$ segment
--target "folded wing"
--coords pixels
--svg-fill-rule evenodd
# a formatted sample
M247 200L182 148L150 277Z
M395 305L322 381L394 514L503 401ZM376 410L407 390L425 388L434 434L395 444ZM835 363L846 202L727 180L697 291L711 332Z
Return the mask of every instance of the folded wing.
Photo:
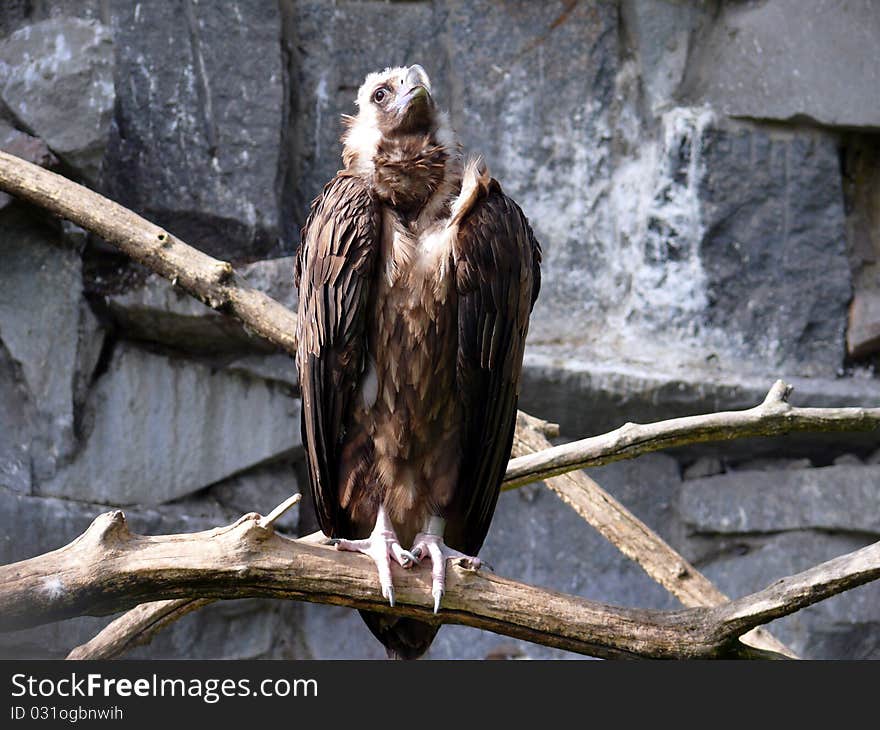
M455 249L456 283L458 295L458 338L457 384L464 412L461 449L462 459L458 486L446 533L447 544L470 555L476 555L487 534L510 453L515 425L522 362L530 312L539 292L541 250L521 209L502 192L499 184L492 179L487 190L461 223Z
M303 229L296 270L296 283L299 290L298 339L297 361L302 397L302 432L312 493L321 529L328 536L347 536L347 520L339 506L338 484L341 443L363 370L367 347L365 317L380 236L380 214L376 203L363 181L341 172L326 185L321 195L313 202L309 217Z

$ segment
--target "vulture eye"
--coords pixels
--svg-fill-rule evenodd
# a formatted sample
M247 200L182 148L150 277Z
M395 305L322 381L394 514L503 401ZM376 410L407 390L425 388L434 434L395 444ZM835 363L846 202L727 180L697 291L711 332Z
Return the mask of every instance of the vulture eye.
M372 98L373 102L379 104L383 102L389 92L384 87L380 87L374 91Z

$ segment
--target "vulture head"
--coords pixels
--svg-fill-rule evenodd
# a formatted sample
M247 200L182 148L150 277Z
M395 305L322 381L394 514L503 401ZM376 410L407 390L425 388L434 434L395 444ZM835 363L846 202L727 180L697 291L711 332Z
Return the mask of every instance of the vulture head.
M358 92L357 102L359 109L359 114L385 137L390 137L415 133L429 133L434 125L435 104L431 94L431 85L427 73L419 64L370 74Z
M367 179L381 197L400 209L418 208L438 187L451 169L450 161L457 163L460 153L446 113L438 109L432 94L430 78L422 67L417 64L412 66L391 68L369 74L358 91L356 102L358 109L357 116L344 116L347 129L342 138L344 164L348 170Z

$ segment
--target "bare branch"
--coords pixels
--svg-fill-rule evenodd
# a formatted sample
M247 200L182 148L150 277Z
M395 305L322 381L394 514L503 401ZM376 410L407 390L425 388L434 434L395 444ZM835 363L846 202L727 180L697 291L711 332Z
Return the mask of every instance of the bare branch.
M148 644L157 633L184 616L214 602L214 599L174 599L176 600L157 601L138 605L110 623L86 643L74 648L68 655L66 659L110 659L120 656L133 647ZM265 529L273 528L278 519L287 511L301 500L301 495L297 492L277 506L266 516L258 520L259 526Z
M813 408L793 407L786 401L792 387L777 380L762 404L747 410L722 412L678 418L647 424L628 423L609 433L565 444L511 460L506 471L503 488L510 489L578 469L600 465L678 446L759 436L776 436L795 432L872 431L880 429L880 408Z
M295 353L296 316L278 302L259 291L237 281L230 263L215 259L182 242L168 232L113 201L67 179L0 150L0 189L39 206L100 236L140 263L177 285L208 306L238 319L251 331L290 353Z
M856 584L866 583L880 578L880 540L861 549L833 559L792 576L782 578L763 590L750 596L738 599L719 608L718 615L729 636L738 633L741 627L749 627L767 622L789 614L839 593L841 588L847 589Z
M94 659L112 659L122 655L134 647L148 644L157 633L184 616L214 602L214 599L198 598L194 599L176 599L143 603L130 610L110 623L89 641L73 649L65 658L73 660Z
M292 495L287 499L271 511L269 515L260 519L260 526L264 528L273 528L276 521L301 500L301 494L297 493Z
M82 615L102 615L154 600L215 599L263 596L326 603L472 626L550 646L601 657L704 658L747 655L737 638L753 627L832 595L880 577L880 542L781 581L756 594L718 607L665 611L619 608L536 588L484 572L451 565L441 616L434 617L429 571L394 569L397 607L390 609L377 588L371 561L366 557L283 537L262 526L260 515L249 513L230 526L199 533L148 537L130 533L121 510L99 515L83 535L59 550L0 568L0 629L11 630Z
M624 554L643 568L648 575L688 607L720 605L730 600L701 573L651 529L628 510L583 471L573 471L546 480L545 484L578 514ZM531 428L532 418L520 413L512 451L515 456L531 453L545 453L552 446L544 436ZM795 658L796 654L780 642L765 629L758 628L743 637L743 641L755 648Z

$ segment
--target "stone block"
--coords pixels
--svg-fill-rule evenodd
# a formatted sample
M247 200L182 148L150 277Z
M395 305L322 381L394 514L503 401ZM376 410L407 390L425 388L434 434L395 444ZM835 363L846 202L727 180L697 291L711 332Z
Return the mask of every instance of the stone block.
M97 380L88 399L83 424L83 444L75 459L36 489L39 494L115 505L157 504L182 497L261 463L286 455L299 445L299 401L272 384L244 376L217 371L205 365L162 357L120 342L106 372Z
M685 482L682 489L680 509L683 521L695 532L732 534L771 533L793 530L810 529L880 534L880 515L876 508L880 500L880 467L843 465L808 469L789 469L769 471L739 471Z
M45 141L51 150L90 182L97 181L109 134L115 101L113 40L109 29L96 21L60 16L22 27L0 41L0 97L18 121L28 130Z
M158 275L149 274L141 285L123 292L110 294L104 300L114 321L127 338L150 341L191 352L212 353L271 353L276 349L261 337L249 333L233 318L215 311ZM295 312L297 305L296 291L293 283L294 261L293 256L259 261L239 267L238 274L244 283L270 296Z
M876 40L880 32L880 15L873 3L836 0L818 3L804 3L797 0L771 0L758 3L721 3L713 27L696 39L688 63L682 98L695 103L709 102L726 115L785 121L809 120L825 125L880 128L880 96L875 92L880 85L880 68L876 61Z
M711 0L692 0L688 2L679 2L675 0L621 0L621 14L629 43L636 54L639 62L639 77L650 110L655 114L674 104L686 71L692 38L696 37L710 27L716 3Z
M707 130L703 143L706 170L701 190L705 232L700 248L700 258L706 277L708 325L725 333L744 355L766 371L778 368L781 374L835 375L843 365L847 305L852 294L837 143L833 137L811 133L717 126Z
M117 3L111 7L111 25L117 50L116 84L119 96L114 127L108 149L108 169L105 180L110 196L205 252L234 260L251 259L279 251L280 209L276 181L282 173L282 141L286 104L282 61L280 12L276 3L238 1L221 3Z
M5 349L17 372L16 379L26 390L33 412L29 427L33 441L27 445L29 456L27 470L33 469L39 478L53 475L58 464L68 457L74 446L74 402L73 391L79 343L81 291L81 263L79 254L62 241L58 231L29 216L19 206L13 206L0 216L0 315L0 349ZM0 445L5 441L5 435L0 431Z

